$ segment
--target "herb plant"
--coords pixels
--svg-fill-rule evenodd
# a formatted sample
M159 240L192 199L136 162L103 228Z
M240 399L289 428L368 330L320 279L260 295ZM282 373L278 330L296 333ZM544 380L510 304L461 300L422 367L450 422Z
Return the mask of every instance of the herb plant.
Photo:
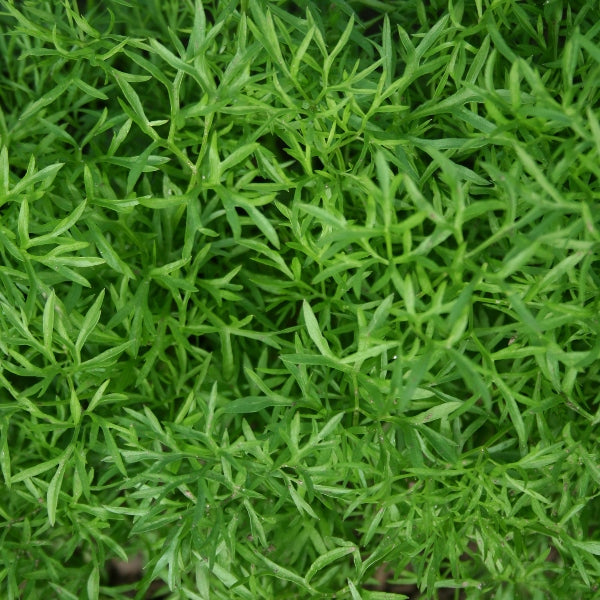
M349 0L285 2L281 0L88 0L0 0L0 597L15 600L143 597L159 581L166 598L192 600L309 598L400 599L418 588L423 598L596 598L600 572L600 456L597 433L600 422L600 11L597 2L490 0ZM107 563L141 553L146 568L136 584L109 586Z

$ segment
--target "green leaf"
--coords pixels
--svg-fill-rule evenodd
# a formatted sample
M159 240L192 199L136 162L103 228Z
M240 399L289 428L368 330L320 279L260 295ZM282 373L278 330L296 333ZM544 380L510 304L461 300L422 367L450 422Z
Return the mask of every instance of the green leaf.
M305 576L305 579L307 583L320 571L325 567L351 553L356 549L352 546L341 547L335 548L318 557L310 566Z
M415 53L417 60L420 60L426 53L436 42L441 35L447 30L446 26L450 16L446 15L431 27L416 48Z
M0 207L4 202L8 195L9 187L10 183L9 176L9 167L8 152L7 148L4 144L0 150Z
M445 351L450 355L468 388L482 397L487 407L491 405L491 397L488 386L470 359L466 358L459 352L452 348L449 348Z
M101 426L109 453L114 463L119 471L124 477L128 477L120 452L112 435L108 426L103 424Z
M363 594L363 600L409 600L408 596L402 594L392 593L377 591L365 591Z
M266 49L272 61L286 73L289 73L280 48L279 36L275 28L271 12L267 7L266 14L262 9L261 3L256 0L249 0L249 5L251 13L256 25L249 20L249 25L253 30L256 38Z
M150 272L150 275L153 277L169 275L171 273L179 270L189 262L190 258L184 258L167 264L160 267L153 268Z
M571 543L575 546L591 554L596 555L600 555L600 542L596 541L584 541L572 540Z
M394 299L394 294L390 294L382 301L375 311L367 329L367 335L370 336L381 328L383 324L388 318Z
M415 416L410 418L409 421L416 424L423 424L447 417L463 405L463 402L456 401L454 402L449 402L435 406L427 410L422 412Z
M220 169L221 173L226 173L230 169L242 162L258 149L261 146L257 143L249 143L237 148L222 161L221 160Z
M292 400L287 400L283 398L267 398L259 396L250 396L238 399L230 402L221 410L228 414L243 414L257 412L266 408L277 406L288 406L292 404Z
M271 243L274 246L278 249L280 248L279 238L275 229L271 224L268 218L263 215L255 206L248 206L246 209L251 219L267 238Z
M101 256L111 268L131 279L136 279L131 269L121 258L103 234L93 222L87 223L89 230L89 235L96 246Z
M338 413L327 422L317 435L312 438L310 443L314 445L318 443L322 440L329 436L337 427L343 418L344 413Z
M71 455L73 448L69 447L59 462L57 469L49 485L47 493L47 509L49 521L51 526L54 526L56 521L56 514L59 496L66 468Z
M134 115L138 118L145 132L151 130L149 121L145 113L144 108L137 93L125 77L125 74L113 68L111 72L127 101L133 110Z
M53 289L48 296L44 306L43 317L43 323L42 327L43 331L43 339L44 347L49 351L47 352L52 353L52 344L54 325L56 306L56 295Z
M39 475L51 469L60 463L62 457L57 457L34 465L11 476L11 481L13 484Z
M362 600L362 597L358 591L358 590L353 582L349 579L348 580L348 585L350 592L351 596L351 600Z
M29 240L29 205L27 199L28 198L24 198L21 203L18 220L18 230L20 246L26 248L28 244Z
M88 311L83 321L76 341L75 348L78 355L89 336L95 328L100 318L101 312L101 308L105 293L104 288L98 295L93 304Z
M110 379L108 379L102 383L96 391L89 404L87 408L87 412L91 413L102 400L104 393L110 382Z
M310 337L323 356L331 356L332 354L327 342L321 333L318 322L310 305L305 299L303 302L303 312L305 324Z
M100 570L98 566L94 565L92 569L88 578L86 588L88 600L98 600L100 591Z
M323 66L323 78L325 83L327 85L329 73L337 57L346 45L354 29L354 14L352 14L342 34L339 38L334 48L325 59Z
M81 362L81 367L88 370L101 368L105 369L115 364L115 359L127 349L134 345L134 340L130 340L107 350L96 356L82 363Z
M33 189L34 185L42 181L45 187L49 187L59 171L64 165L64 163L57 163L48 166L36 172L29 172L10 190L9 195L12 196L16 196L22 192Z
M55 269L59 270L66 267L65 272L73 272L67 267L86 268L98 266L105 264L105 260L101 258L77 256L62 256L40 257L36 256L35 259L39 262Z
M1 424L0 455L0 466L6 487L10 490L12 482L11 471L11 462L10 451L8 443L8 423L5 419Z
M75 390L71 390L70 399L70 403L69 401L70 406L71 416L74 424L78 425L81 419L81 414L82 412L81 405L77 396Z
M301 514L307 513L310 517L318 520L319 518L312 508L299 494L295 489L291 483L288 486L288 490L292 499L292 500Z

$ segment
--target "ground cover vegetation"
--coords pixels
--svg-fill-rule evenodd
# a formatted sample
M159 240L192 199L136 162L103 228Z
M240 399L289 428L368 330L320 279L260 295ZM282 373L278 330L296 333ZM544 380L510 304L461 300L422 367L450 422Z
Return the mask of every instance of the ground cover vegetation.
M600 283L600 9L597 2L489 0L417 1L110 0L99 2L0 0L0 597L10 599L144 598L151 585L170 599L293 598L400 599L413 588L425 598L598 598L599 563ZM107 563L143 554L143 578L132 584L110 585Z

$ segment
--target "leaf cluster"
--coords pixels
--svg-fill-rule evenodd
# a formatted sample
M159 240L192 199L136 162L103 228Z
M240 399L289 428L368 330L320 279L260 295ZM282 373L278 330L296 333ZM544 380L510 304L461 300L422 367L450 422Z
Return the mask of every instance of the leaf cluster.
M4 598L123 598L133 588L139 600L159 578L170 599L332 597L371 600L404 597L378 590L376 575L384 570L396 591L414 586L432 600L445 589L470 598L594 598L600 577L598 425L600 421L600 252L600 15L596 2L464 2L196 0L0 1L0 596ZM110 587L105 567L110 558L126 559L142 551L147 568L136 586Z

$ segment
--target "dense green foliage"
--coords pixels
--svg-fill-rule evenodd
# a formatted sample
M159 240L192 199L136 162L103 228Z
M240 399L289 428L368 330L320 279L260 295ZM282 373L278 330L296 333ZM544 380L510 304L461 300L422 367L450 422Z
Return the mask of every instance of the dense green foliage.
M416 585L427 599L454 588L454 598L593 598L600 578L600 452L597 445L600 420L600 9L596 1L533 3L514 0L271 2L260 0L109 0L102 2L0 0L0 598L29 600L119 598L133 588L140 600L158 578L172 599L402 598L399 586ZM142 582L110 588L105 563L141 552L146 565ZM385 571L391 592L376 591L375 574Z

